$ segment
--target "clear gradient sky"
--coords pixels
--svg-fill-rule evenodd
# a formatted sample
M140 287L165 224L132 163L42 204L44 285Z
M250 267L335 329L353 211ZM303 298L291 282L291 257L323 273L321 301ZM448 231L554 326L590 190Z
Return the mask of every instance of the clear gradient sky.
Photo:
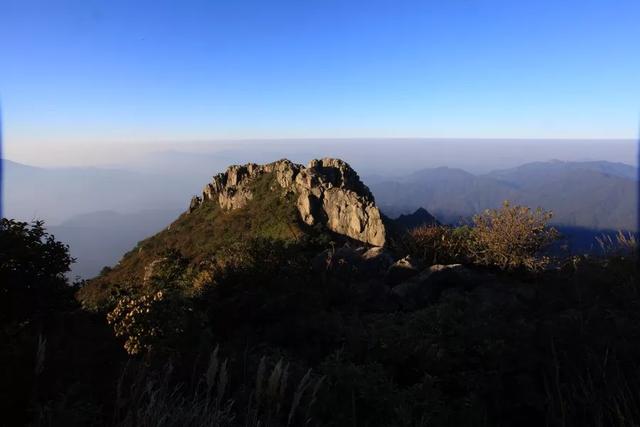
M6 151L59 144L242 138L333 137L636 138L640 106L640 0L581 0L489 1L485 0L357 1L306 0L284 1L90 1L58 1L0 0L0 99L3 111Z

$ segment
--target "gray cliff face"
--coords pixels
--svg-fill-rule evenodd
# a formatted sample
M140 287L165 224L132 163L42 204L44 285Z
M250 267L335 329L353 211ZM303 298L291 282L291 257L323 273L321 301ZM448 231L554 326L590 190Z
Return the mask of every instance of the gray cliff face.
M309 225L320 223L324 224L332 231L375 246L385 246L385 231L380 212L369 189L363 184L355 171L345 162L338 159L325 158L310 161L306 167L286 160L280 160L266 165L248 164L240 166L236 165L229 167L226 172L216 175L204 188L202 198L193 198L189 211L195 210L201 202L208 200L217 201L223 209L229 210L243 208L253 197L250 183L256 178L266 173L273 173L276 181L281 188L297 195L297 207L302 221Z

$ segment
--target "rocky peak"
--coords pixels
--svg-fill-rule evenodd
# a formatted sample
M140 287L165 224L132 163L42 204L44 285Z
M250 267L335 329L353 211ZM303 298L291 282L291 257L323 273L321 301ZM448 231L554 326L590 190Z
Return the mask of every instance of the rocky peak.
M345 162L339 159L324 158L312 160L305 166L293 163L285 159L263 165L251 163L244 165L234 165L229 167L226 172L216 175L203 189L202 198L194 197L189 208L190 213L207 200L217 201L223 209L230 210L243 208L254 196L251 184L256 178L268 173L274 174L275 181L283 191L297 194L296 204L302 221L309 225L320 223L324 224L332 231L375 246L383 246L385 242L385 231L380 212L369 189L362 183L357 173Z
M410 214L404 214L399 216L394 222L403 228L403 229L408 230L423 226L427 226L438 225L439 223L434 216L429 213L425 208L419 207L414 213Z

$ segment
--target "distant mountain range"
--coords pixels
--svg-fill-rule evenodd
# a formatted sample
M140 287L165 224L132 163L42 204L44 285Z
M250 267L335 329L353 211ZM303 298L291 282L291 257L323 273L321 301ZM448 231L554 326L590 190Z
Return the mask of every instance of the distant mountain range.
M25 220L44 219L48 225L58 224L77 215L100 211L113 211L123 213L132 213L147 209L174 210L186 204L190 194L200 190L202 180L208 175L199 176L150 173L122 169L90 168L40 168L3 160L3 190L2 194L3 216Z
M377 203L386 214L392 217L411 212L420 207L424 207L439 220L446 223L457 223L467 221L475 214L487 208L497 207L505 200L533 207L542 207L554 212L553 222L559 226L603 230L635 230L637 226L638 177L636 168L625 164L606 162L571 162L552 161L531 163L510 169L500 170L481 175L474 175L463 170L443 167L418 171L407 176L390 180L376 180L368 185L376 197Z

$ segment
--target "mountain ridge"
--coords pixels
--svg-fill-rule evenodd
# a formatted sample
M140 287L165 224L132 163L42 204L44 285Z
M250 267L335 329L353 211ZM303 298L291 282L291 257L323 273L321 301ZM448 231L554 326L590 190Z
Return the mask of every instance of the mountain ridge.
M467 221L474 215L485 209L498 207L505 199L532 207L541 207L554 211L552 222L556 225L597 229L618 229L632 231L636 229L637 203L637 169L629 165L604 161L572 162L551 161L526 163L515 168L498 170L484 174L476 175L456 168L428 168L394 180L372 182L371 187L383 212L392 217L411 212L420 207L425 207L442 222L457 223Z
M353 169L346 163L338 159L325 158L311 161L305 166L282 160L264 165L251 164L230 166L227 171L217 175L206 185L201 196L194 196L187 210L162 231L140 242L122 257L114 267L105 269L102 274L83 287L78 295L81 300L94 303L106 300L113 287L125 283L142 283L157 260L164 258L167 250L177 251L193 261L195 269L201 263L225 258L234 247L259 239L266 239L288 245L304 241L322 241L325 247L330 241L339 243L353 242L361 246L381 247L385 245L386 229L381 215L370 192Z
M627 164L603 161L573 162L528 162L515 168L500 169L484 174L475 175L462 169L450 167L431 168L404 175L364 177L368 187L375 197L376 206L387 216L394 218L402 214L410 214L424 206L439 222L454 224L468 221L471 216L487 208L498 207L505 198L532 207L540 206L554 212L553 225L570 230L580 229L580 241L586 241L590 230L591 238L610 230L636 228L636 213L637 181L617 175L634 176L635 167ZM88 169L76 168L51 170L4 160L4 215L22 220L42 219L71 246L78 263L74 265L72 274L80 274L85 278L92 277L102 266L111 264L122 255L121 248L134 246L139 239L167 225L174 216L165 214L166 221L162 225L160 216L149 226L143 210L150 209L171 212L181 211L189 195L199 190L211 175L202 171L195 171L201 179L185 179L173 176L123 173L111 170L95 175ZM71 224L64 224L67 220L78 221L78 215L91 214L103 210L112 210L129 217L132 225L124 228L109 220L81 233ZM529 173L526 179L533 181L524 185L516 177L526 169L539 169L544 177L547 166L556 169L563 167L569 171L563 175L556 174L556 181L544 181ZM442 178L435 179L436 171L461 178L456 186L450 185L453 181ZM117 244L104 248L101 243L106 236ZM47 215L42 216L43 206L47 206ZM210 169L219 170L216 162ZM522 197L523 192L529 192L528 197ZM422 174L423 180L415 179Z

